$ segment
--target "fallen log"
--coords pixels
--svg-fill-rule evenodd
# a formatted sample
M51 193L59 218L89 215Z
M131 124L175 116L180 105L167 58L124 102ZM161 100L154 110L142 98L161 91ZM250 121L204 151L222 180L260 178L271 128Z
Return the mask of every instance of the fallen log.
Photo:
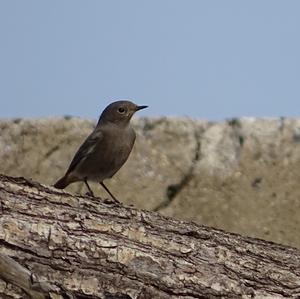
M22 178L16 178L0 175L0 298L101 298L110 299L137 298L141 299L154 298L300 298L300 253L297 249L210 228L191 223L164 217L157 213L140 210L107 200L85 196L74 195ZM148 200L146 194L141 200Z

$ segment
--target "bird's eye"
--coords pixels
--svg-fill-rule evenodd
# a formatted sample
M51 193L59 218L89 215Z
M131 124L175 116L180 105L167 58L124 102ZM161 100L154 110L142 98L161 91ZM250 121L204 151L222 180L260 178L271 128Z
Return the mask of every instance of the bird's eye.
M121 107L118 109L118 112L122 114L125 113L125 109Z

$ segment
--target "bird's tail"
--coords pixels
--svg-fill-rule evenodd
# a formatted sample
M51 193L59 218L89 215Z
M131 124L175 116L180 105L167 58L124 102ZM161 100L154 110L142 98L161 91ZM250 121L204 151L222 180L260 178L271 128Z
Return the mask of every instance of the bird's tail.
M54 187L59 189L63 189L69 185L69 180L68 180L66 175L65 175L54 184Z

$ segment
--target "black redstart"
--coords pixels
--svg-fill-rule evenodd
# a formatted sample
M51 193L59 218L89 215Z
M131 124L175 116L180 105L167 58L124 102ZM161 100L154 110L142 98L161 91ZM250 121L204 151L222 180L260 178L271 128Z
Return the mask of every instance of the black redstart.
M55 188L63 189L73 182L83 181L88 189L90 193L93 197L93 193L87 181L98 181L114 200L117 200L103 183L103 180L110 178L118 171L127 160L135 142L136 135L133 129L130 125L130 120L135 112L149 106L139 106L129 101L118 101L110 104L104 109L94 130L87 138L80 147L74 157L65 175L54 184Z

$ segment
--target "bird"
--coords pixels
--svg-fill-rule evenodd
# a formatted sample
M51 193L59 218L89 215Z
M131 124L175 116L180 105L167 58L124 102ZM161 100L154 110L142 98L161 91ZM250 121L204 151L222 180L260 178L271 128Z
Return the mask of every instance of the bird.
M95 128L78 149L71 162L64 176L57 181L54 185L55 188L62 189L66 188L71 183L83 181L88 189L88 195L95 196L87 181L98 182L106 191L110 195L114 201L118 202L117 198L112 194L103 181L114 176L127 160L131 152L135 142L136 134L130 123L132 117L137 111L149 107L145 105L139 106L128 100L121 100L109 104L102 112Z

